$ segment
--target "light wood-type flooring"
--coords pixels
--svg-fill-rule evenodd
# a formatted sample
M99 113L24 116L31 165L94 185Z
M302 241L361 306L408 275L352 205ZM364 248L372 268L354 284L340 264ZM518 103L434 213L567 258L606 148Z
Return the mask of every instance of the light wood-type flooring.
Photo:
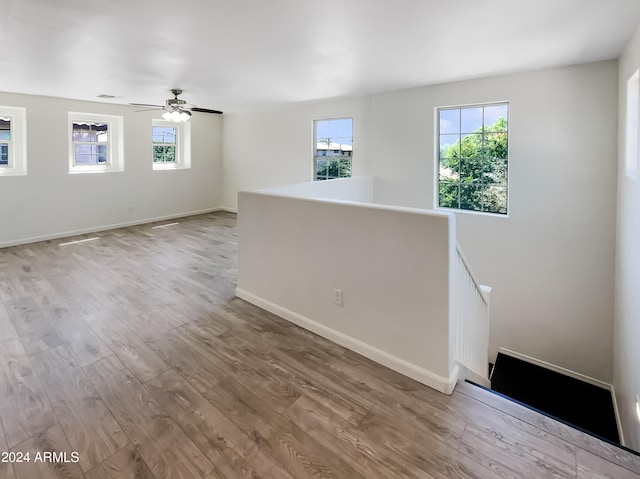
M236 218L230 213L214 213L177 220L179 224L158 228L144 225L70 239L98 239L60 247L67 239L0 249L0 453L30 453L30 463L0 463L0 479L76 478L239 479L344 478L348 479L405 478L613 478L640 478L639 458L464 382L448 397L235 298ZM53 452L69 462L35 462L37 453ZM6 459L16 459L15 454L4 454Z

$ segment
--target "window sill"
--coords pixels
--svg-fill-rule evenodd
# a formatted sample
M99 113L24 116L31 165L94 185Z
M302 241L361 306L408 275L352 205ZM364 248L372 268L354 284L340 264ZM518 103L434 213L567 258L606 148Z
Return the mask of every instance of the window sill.
M78 174L90 174L107 173L120 172L124 172L124 169L108 168L74 168L68 171L70 175Z
M171 170L181 170L190 169L191 167L189 166L177 164L153 164L153 169L154 171Z
M28 171L19 169L13 168L0 168L0 177L5 176L27 176L27 172Z
M468 210L451 208L441 207L438 206L433 209L436 211L451 213L459 213L466 214L496 218L507 219L509 218L509 214L492 213L488 212Z

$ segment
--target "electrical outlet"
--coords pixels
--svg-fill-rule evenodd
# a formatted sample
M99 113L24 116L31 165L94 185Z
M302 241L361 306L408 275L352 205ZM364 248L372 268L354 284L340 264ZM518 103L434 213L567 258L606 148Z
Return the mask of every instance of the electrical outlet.
M339 306L343 306L343 291L339 289L334 288L333 293L333 303Z

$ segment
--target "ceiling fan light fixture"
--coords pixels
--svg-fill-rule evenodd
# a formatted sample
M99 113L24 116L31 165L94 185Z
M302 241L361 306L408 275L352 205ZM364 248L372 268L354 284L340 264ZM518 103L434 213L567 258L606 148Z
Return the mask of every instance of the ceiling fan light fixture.
M184 122L189 121L192 115L191 111L194 111L203 113L222 114L223 112L218 110L206 109L197 107L188 103L184 100L177 98L183 91L178 89L174 89L170 91L174 96L174 98L167 99L164 106L159 105L135 103L130 103L131 106L145 107L145 110L139 110L137 111L160 110L164 110L161 116L165 121L178 122Z
M191 112L188 111L179 107L172 107L168 110L164 112L162 116L166 121L177 122L185 122L189 120L191 116Z

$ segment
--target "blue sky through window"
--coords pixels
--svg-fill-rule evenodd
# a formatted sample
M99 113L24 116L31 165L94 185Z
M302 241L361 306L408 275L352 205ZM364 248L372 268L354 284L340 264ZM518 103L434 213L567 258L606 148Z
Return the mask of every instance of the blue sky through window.
M504 118L508 120L508 103L474 107L467 107L451 109L444 109L439 111L440 147L447 147L453 144L462 137L463 138L482 127L484 124L485 131L490 131L489 127L493 124L500 118Z
M353 139L353 118L340 118L338 119L320 120L316 121L316 138L317 142L328 139L333 143L352 145Z

